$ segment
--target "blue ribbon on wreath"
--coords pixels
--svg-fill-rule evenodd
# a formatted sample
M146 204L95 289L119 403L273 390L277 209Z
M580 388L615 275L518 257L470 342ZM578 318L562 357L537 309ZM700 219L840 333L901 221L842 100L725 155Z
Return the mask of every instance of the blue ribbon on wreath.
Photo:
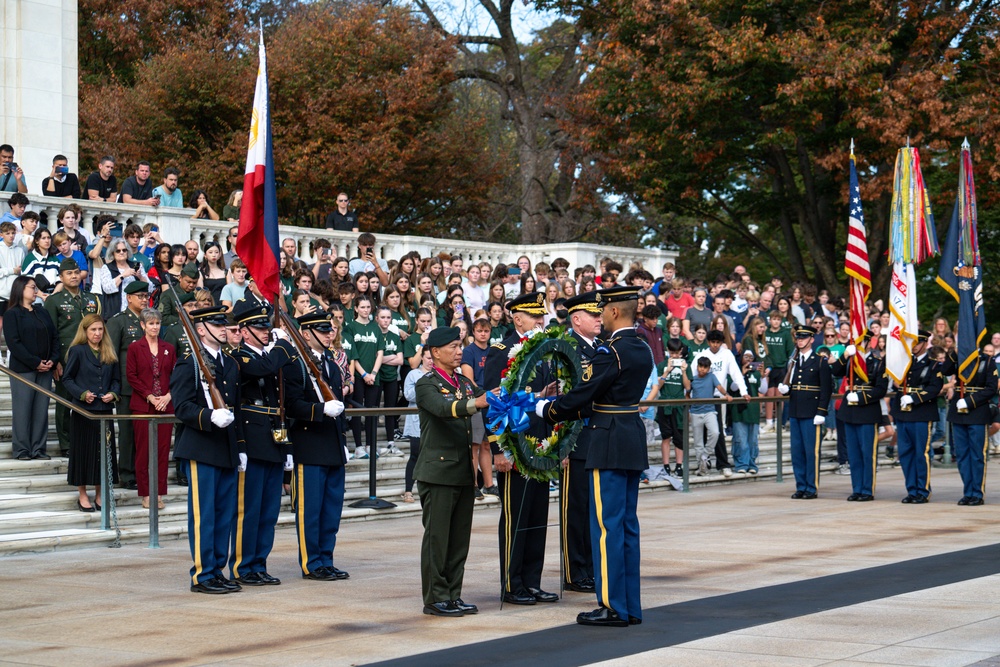
M486 395L489 408L487 414L487 428L493 433L501 433L508 429L513 433L521 433L529 428L529 415L534 412L536 401L533 394L524 391L520 391L510 394L506 388L501 387L499 396L489 391Z

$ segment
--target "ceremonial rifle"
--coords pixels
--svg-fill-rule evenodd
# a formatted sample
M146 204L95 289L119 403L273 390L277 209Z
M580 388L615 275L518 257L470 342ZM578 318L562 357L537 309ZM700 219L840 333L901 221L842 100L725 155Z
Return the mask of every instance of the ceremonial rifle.
M196 333L189 315L180 302L174 287L167 285L168 291L174 299L178 310L178 316L189 342L192 352L195 357L205 383L208 389L213 409L228 409L225 400L215 383L215 376L204 357L200 340Z
M321 371L311 356L312 349L306 341L287 312L283 300L281 304L282 308L275 308L276 325L282 323L289 337L316 383L323 401L337 400L335 394L324 379Z

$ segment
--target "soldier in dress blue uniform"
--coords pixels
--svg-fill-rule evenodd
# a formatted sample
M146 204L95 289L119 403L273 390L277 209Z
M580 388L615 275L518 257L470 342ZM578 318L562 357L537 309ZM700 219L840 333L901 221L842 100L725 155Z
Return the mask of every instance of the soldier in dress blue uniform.
M940 365L927 354L929 332L920 329L912 349L912 358L906 379L905 387L897 387L890 401L890 413L896 426L898 458L903 471L908 494L901 502L905 504L926 504L931 493L930 476L930 446L932 431L931 424L939 419L937 408L937 399L943 384L943 377Z
M984 504L986 453L988 446L988 427L992 420L990 401L997 395L998 383L998 372L993 358L980 352L975 362L975 374L969 383L962 386L961 382L950 401L947 420L952 426L952 435L959 470L963 483L963 496L957 503L963 506L978 506Z
M550 603L558 601L559 595L541 590L540 583L543 566L548 518L549 484L523 477L499 448L497 434L488 435L494 457L501 502L499 533L501 580L504 602L522 605L533 605L537 602ZM488 351L484 369L484 388L490 390L498 388L508 363L508 356L512 347L522 341L530 331L541 328L546 312L543 293L530 293L518 297L507 303L507 309L511 312L515 330L500 343L494 344ZM543 420L530 415L531 424L524 434L543 439L551 432ZM545 387L555 378L545 364L538 369L534 381L539 389ZM531 392L531 387L525 387L525 391Z
M279 370L298 356L284 331L276 330L276 339L272 344L270 339L272 310L270 305L251 296L236 302L231 313L233 320L238 326L242 341L232 355L240 366L241 418L248 460L246 470L237 475L237 510L230 563L232 578L244 586L279 585L281 581L267 572L266 561L273 546L275 527L279 515L282 492L283 469L292 469L292 450L289 442L277 443L273 436L283 425L279 409Z
M874 500L878 433L878 427L882 420L881 403L887 392L888 384L884 363L873 351L865 357L867 380L857 375L843 398L837 411L837 419L843 422L849 466L851 471L852 493L846 500L864 502ZM847 346L844 353L829 365L834 378L848 375L853 356L858 353L856 346L852 344Z
M318 387L305 362L297 355L283 370L287 415L293 419L290 435L294 452L293 477L296 525L299 551L299 565L304 579L331 581L350 578L348 573L334 566L333 555L341 519L345 492L346 436L343 396L343 383L338 366L329 353L334 334L330 314L318 312L296 318L302 335L308 344L315 364L336 398L324 402Z
M793 331L797 353L790 362L791 372L789 379L790 384L780 383L778 387L779 393L790 396L786 408L789 412L792 462L796 484L796 491L791 499L815 499L817 494L820 438L818 433L825 422L832 391L832 376L826 359L812 352L812 346L817 330L810 326L798 325Z
M575 447L565 461L560 489L564 568L564 589L587 593L594 593L593 551L591 547L589 507L591 482L586 465L592 431L585 428L580 434ZM602 309L599 304L600 296L596 291L586 292L565 301L570 326L569 333L576 341L584 374L588 372L600 341Z
M620 627L641 623L642 617L640 594L640 539L637 504L640 473L648 467L645 429L639 416L638 403L642 400L645 386L641 378L649 378L654 363L648 345L634 330L639 287L622 286L599 291L604 329L610 333L606 343L598 345L590 366L583 374L582 381L567 394L552 401L540 400L535 411L551 423L589 418L585 431L590 431L586 468L591 472L590 526L597 598L600 605L596 610L579 614L576 621L581 624Z
M213 410L199 366L193 354L178 360L171 375L170 388L175 408L175 415L185 426L175 440L175 456L185 460L189 482L188 507L188 532L193 562L190 584L192 592L219 594L242 590L240 585L225 578L223 572L227 564L236 508L236 468L245 469L247 460L241 434L239 369L236 360L222 352L221 347L225 343L227 319L224 306L196 309L190 315L207 363L214 366L215 384L227 406Z

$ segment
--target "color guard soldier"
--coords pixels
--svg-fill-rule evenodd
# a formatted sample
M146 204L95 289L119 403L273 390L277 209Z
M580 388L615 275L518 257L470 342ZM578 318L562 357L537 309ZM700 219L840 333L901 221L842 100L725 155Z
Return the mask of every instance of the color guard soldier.
M521 605L533 605L537 602L550 603L558 601L559 595L541 590L540 585L544 559L549 499L549 484L523 477L499 448L497 434L492 434L488 436L492 448L500 493L501 507L499 530L501 581L504 602ZM530 331L541 328L546 312L543 293L530 293L518 297L507 303L507 310L511 313L515 331L489 349L484 368L484 388L491 391L501 385L501 374L507 366L510 349L526 338ZM542 420L530 415L531 424L524 434L544 439L551 431ZM547 386L553 380L551 372L546 366L537 370L536 381L539 388Z
M325 383L330 387L335 399L324 401L305 361L297 356L283 370L287 415L294 420L290 435L294 452L293 493L299 551L299 564L304 579L331 581L350 578L348 573L333 566L333 555L341 519L345 491L346 439L342 381L339 369L329 352L334 336L330 314L317 312L297 318L301 333L310 348L310 353Z
M927 355L929 332L920 329L912 349L912 358L904 387L897 387L890 401L890 413L896 426L898 458L903 471L908 494L901 502L905 504L926 504L931 493L930 478L930 458L931 424L939 419L937 408L937 399L943 384L943 376L939 364Z
M225 339L226 314L223 306L194 310L191 317L206 362L213 365L216 385L227 407L215 409L211 406L205 382L194 354L179 359L172 373L170 385L176 416L185 427L175 438L175 455L185 460L190 484L188 498L188 531L193 563L191 570L191 592L221 594L242 590L240 585L225 578L223 573L228 561L231 531L235 522L237 468L245 470L247 460L241 435L239 371L237 361L220 351Z
M230 563L232 578L244 586L278 585L281 581L267 572L266 562L273 545L275 528L280 510L284 469L292 470L292 449L285 436L279 408L279 370L298 356L284 331L276 330L276 341L270 344L272 306L253 297L237 301L230 314L238 327L243 340L233 356L239 365L241 400L240 415L248 460L246 470L237 474L237 512ZM275 432L284 441L276 443Z
M846 500L864 502L874 500L878 431L882 418L881 403L887 392L888 384L884 363L873 351L865 357L867 380L855 374L854 381L841 401L836 418L844 423L844 431L852 484L852 493ZM848 376L852 359L858 351L855 345L847 345L844 353L829 365L833 377Z
M586 464L592 430L584 429L580 434L574 449L565 461L560 489L562 535L564 552L564 589L587 593L594 593L594 579L593 556L590 539L590 523L589 508L591 483ZM595 291L580 294L565 301L570 326L569 333L576 341L584 374L591 373L590 367L600 341L602 309L599 304L600 295Z
M598 608L578 615L577 622L584 625L623 627L642 622L640 591L640 530L637 514L638 489L641 474L648 466L645 429L639 416L638 404L643 398L645 383L641 378L648 378L653 370L653 359L648 345L634 329L639 287L622 286L599 290L604 330L610 333L606 343L598 345L588 371L584 372L581 382L566 394L552 401L540 400L536 406L536 414L543 415L548 423L590 418L584 430L590 432L586 467L591 473L590 527Z
M416 402L419 411L421 451L413 474L419 485L424 531L421 549L421 577L424 614L451 617L477 613L478 607L461 600L464 571L469 549L477 483L475 466L472 457L472 416L487 407L485 391L467 378L455 372L461 362L461 331L456 326L433 329L427 336L426 345L434 360L434 370L419 379L415 384Z
M778 385L779 394L790 396L786 407L789 411L792 461L797 490L791 497L795 499L813 499L817 498L820 437L820 429L825 422L832 391L832 379L829 365L825 359L811 350L817 330L810 326L798 325L793 330L796 348L796 353L791 362L784 382Z
M998 382L998 372L993 358L980 352L975 360L975 376L963 387L961 383L950 400L947 420L951 426L957 461L963 484L963 496L957 503L963 506L979 506L984 504L986 453L988 446L988 427L992 420L990 403L997 394Z

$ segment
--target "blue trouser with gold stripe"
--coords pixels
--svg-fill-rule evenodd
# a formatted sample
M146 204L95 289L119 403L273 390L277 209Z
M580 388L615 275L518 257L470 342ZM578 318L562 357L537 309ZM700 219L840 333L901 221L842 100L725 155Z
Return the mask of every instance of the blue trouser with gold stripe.
M640 471L610 470L592 469L591 474L591 492L590 517L596 594L600 606L614 610L622 618L642 618L640 594L640 535L637 507Z
M222 468L191 460L184 463L189 481L188 500L188 525L189 541L194 564L191 570L192 586L223 575L229 557L230 537L236 505L236 468Z
M791 455L794 475L796 483L796 490L804 493L816 494L818 485L819 445L819 426L813 423L813 418L790 418L789 422L790 426Z
M282 492L283 464L249 458L246 471L237 473L237 505L233 528L230 564L233 578L266 571L266 560L273 546L276 523L279 515Z
M963 496L971 498L983 498L984 493L986 458L986 452L988 445L988 437L986 425L972 424L958 424L952 423L952 441L954 445L958 467L963 483Z
M877 433L877 428L875 424L855 424L838 421L838 425L842 425L851 475L852 488L853 494L874 495L875 481Z
M296 532L298 540L299 562L303 575L309 574L319 568L333 566L333 554L341 520L345 491L345 466L331 466L296 464L294 472Z
M908 495L926 498L930 495L931 490L930 483L930 458L931 422L905 422L897 421L896 425L897 433L897 448L899 461L903 472Z

